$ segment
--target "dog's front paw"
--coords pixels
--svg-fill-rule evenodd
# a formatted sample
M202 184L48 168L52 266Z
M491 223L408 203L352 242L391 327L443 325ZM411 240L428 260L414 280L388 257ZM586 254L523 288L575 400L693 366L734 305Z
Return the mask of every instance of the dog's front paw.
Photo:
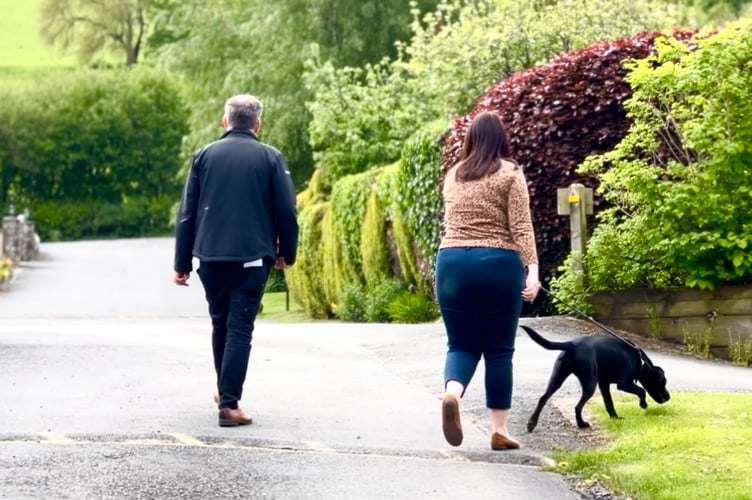
M537 425L537 421L532 419L528 421L527 426L527 430L529 433L533 431Z
M647 401L645 400L641 400L640 402L640 406L642 409L646 409L648 406Z
M590 428L590 424L588 422L584 421L579 421L577 424L579 428Z

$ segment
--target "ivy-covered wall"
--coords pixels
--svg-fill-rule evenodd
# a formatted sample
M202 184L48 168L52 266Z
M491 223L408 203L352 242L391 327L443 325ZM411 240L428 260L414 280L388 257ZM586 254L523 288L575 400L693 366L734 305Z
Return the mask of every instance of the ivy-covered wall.
M395 163L338 179L327 194L325 184L315 175L307 189L298 195L299 222L301 228L298 263L286 272L286 279L292 295L310 316L317 318L332 317L348 286L353 286L382 294L384 289L400 291L383 283L396 280L410 293L433 301L433 263L438 245L441 201L438 190L442 127L432 124L405 144L402 160Z

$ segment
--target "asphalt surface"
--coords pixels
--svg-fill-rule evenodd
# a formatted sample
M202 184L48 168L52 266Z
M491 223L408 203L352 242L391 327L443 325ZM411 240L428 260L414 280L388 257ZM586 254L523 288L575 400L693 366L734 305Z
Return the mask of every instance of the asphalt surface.
M524 423L545 387L556 353L542 350L521 333L516 344L512 431L522 443L521 450L494 452L489 449L488 423L483 401L482 365L462 404L465 442L457 449L443 442L439 413L445 337L441 322L421 325L348 324L331 321L289 325L258 320L242 406L255 418L251 427L218 428L216 408L211 400L213 385L209 323L200 284L194 275L188 288L172 285L172 239L145 239L44 244L39 260L24 264L7 290L0 293L0 498L146 498L403 499L484 498L583 499L572 481L540 469L554 446L581 447L585 441L569 420L579 388L574 379L567 382L532 434L524 432ZM651 351L652 360L667 370L670 390L752 390L749 370ZM580 333L587 325L562 318L525 319L552 339Z

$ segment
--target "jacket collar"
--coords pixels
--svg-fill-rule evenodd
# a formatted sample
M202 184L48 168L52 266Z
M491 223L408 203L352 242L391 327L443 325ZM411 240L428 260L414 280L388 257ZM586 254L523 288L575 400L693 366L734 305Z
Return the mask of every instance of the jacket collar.
M227 137L231 135L236 136L248 136L254 139L258 140L258 137L251 131L247 129L238 128L236 129L231 129L224 132L221 138Z

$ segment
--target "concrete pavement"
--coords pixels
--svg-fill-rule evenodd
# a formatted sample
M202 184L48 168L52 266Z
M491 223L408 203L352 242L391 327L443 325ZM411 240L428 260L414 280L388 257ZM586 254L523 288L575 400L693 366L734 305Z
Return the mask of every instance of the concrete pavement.
M242 428L218 428L211 394L213 387L208 318L200 284L194 275L189 288L178 288L171 283L172 242L171 238L44 244L40 261L26 264L0 300L0 498L367 498L499 498L554 499L581 498L565 478L539 470L542 458L556 445L578 446L577 431L553 408L547 409L535 434L524 433L524 422L544 388L556 353L545 351L523 336L518 337L512 429L524 446L519 451L493 452L489 449L481 367L462 404L465 441L458 449L445 444L440 430L439 402L445 338L441 324L383 325L318 322L292 325L258 321L243 405L254 417L254 425ZM745 369L651 353L655 362L667 369L671 390L752 390L752 378ZM560 397L573 397L580 391L575 380L569 380ZM526 320L554 338L545 319Z

